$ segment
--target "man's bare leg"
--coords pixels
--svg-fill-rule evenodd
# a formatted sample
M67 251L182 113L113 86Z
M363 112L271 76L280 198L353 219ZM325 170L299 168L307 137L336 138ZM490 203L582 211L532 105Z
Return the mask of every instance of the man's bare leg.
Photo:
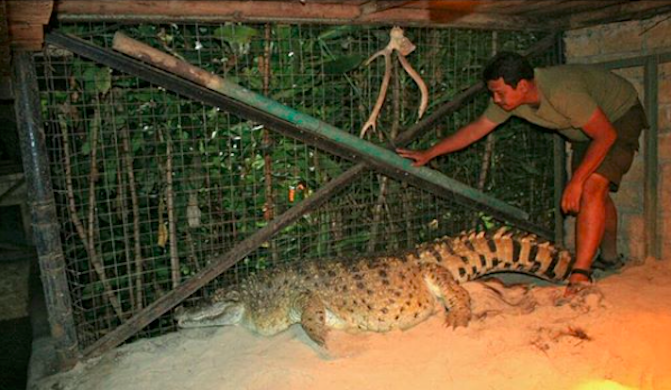
M580 210L577 216L575 234L576 248L576 261L573 269L590 270L592 262L603 239L607 223L607 205L609 197L608 193L609 189L609 180L594 172L584 183L580 206ZM588 282L589 278L585 275L574 273L569 278L569 283Z
M617 211L613 201L608 192L606 195L606 223L603 237L600 248L601 248L601 257L607 261L614 261L618 258L617 243L617 236L618 222Z

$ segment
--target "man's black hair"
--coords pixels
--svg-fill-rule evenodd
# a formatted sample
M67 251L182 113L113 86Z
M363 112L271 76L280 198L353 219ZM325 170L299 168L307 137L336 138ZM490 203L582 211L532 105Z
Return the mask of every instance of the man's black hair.
M487 64L483 72L483 76L485 83L492 80L503 79L505 83L515 89L521 79L533 80L534 76L534 69L525 57L516 53L503 51L494 56Z

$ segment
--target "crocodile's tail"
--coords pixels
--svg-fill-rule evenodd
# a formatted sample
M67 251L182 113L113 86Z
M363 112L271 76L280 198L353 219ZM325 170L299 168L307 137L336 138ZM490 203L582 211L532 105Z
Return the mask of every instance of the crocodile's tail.
M495 232L463 233L456 237L446 237L419 246L415 254L423 262L435 262L449 269L454 277L460 282L471 280L488 274L500 272L513 272L529 274L549 281L558 282L567 278L572 268L575 259L568 250L556 246L551 242L543 240L532 234L513 234L504 227Z

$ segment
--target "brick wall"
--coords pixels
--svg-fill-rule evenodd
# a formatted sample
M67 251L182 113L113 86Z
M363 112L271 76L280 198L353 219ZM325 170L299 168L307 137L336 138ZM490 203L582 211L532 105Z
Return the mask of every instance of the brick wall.
M566 58L568 63L595 63L654 54L671 52L671 21L668 16L639 21L616 23L570 31L565 34ZM659 114L658 143L659 155L658 208L659 228L662 238L662 258L671 258L671 63L666 63L659 66ZM625 177L619 192L613 197L619 212L619 250L623 253L641 259L645 251L644 240L643 196L644 174L643 158L645 153L641 136L641 152L636 157L631 170ZM615 71L635 84L643 103L643 68L629 68ZM573 219L569 219L566 226L567 234L567 245L573 247Z

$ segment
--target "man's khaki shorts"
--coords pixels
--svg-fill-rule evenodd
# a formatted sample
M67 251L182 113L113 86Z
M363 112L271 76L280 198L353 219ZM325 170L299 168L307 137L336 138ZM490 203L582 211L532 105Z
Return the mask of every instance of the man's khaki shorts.
M631 167L635 153L639 150L639 137L643 129L648 128L647 118L642 106L639 101L619 119L612 124L617 129L618 137L603 161L595 172L609 179L610 183L610 191L615 192L618 190L622 177ZM590 142L574 142L572 145L573 154L572 159L572 170L575 171L584 157Z

